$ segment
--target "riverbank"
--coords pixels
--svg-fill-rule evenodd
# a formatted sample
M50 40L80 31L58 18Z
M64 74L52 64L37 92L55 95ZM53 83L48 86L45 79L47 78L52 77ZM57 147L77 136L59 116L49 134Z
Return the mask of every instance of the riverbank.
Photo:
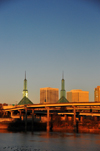
M71 133L75 132L82 133L91 133L98 134L100 133L100 129L99 126L95 125L94 127L94 125L90 125L86 123L83 125L79 123L78 122L78 127L73 127L73 125L69 124L69 126L67 122L59 122L59 124L55 122L54 123L50 124L52 123L49 124L53 127L50 128L50 131L59 132L59 131ZM12 120L10 121L4 121L0 122L0 130L1 132L5 131L12 132L24 132L25 130L25 121L16 120ZM47 123L46 122L42 123L44 122L34 122L34 124L32 127L32 123L31 121L27 121L27 131L46 131L46 127Z
M93 128L89 128L86 126L79 126L78 131L76 128L76 132L79 133L87 133L100 134L100 129L96 128L98 129ZM53 127L53 131L54 131L61 132L59 131L71 133L75 132L74 127L72 126L67 126L65 127Z

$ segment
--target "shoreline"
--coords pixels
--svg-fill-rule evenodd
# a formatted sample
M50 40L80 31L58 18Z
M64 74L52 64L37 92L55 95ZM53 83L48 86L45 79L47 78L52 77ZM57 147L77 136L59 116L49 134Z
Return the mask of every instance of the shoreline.
M49 131L56 132L60 132L75 133L73 132L77 133L81 133L96 134L100 134L100 130L99 128L95 128L93 127L89 128L88 126L80 126L79 124L78 129L78 131L75 131L73 126L72 125L68 126L65 125L61 126L53 125L52 130ZM11 122L7 121L0 122L0 133L5 132L25 132L25 121L21 121L17 120L19 121L15 121ZM38 122L36 123L35 121L34 125L33 132L38 131L46 131L46 123ZM27 133L28 131L32 132L32 127L31 122L27 122Z

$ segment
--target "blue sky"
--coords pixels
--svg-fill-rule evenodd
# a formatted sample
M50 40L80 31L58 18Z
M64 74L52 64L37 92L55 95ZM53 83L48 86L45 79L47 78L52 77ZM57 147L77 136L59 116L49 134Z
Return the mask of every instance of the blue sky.
M65 85L66 92L75 89L81 89L85 91L89 91L89 101L94 101L94 88L100 85L100 4L98 0L45 0L12 0L6 1L0 1L0 102L3 103L13 104L17 103L21 100L22 96L23 86L23 82L26 70L28 83L29 99L34 103L40 103L40 88L45 87L61 88L62 71L64 71Z

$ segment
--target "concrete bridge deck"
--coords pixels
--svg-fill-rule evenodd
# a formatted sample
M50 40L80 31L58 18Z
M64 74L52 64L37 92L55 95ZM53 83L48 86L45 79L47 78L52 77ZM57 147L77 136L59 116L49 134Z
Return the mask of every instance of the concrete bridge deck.
M100 106L100 102L73 102L71 103L45 103L47 104L43 103L45 104L40 104L26 105L19 105L11 106L13 105L7 106L3 106L3 110L8 111L15 110L19 110L27 108L28 109L32 109L33 108L34 109L39 108L37 109L49 107L51 108L54 107L73 107L73 106L81 109L83 106L85 110L86 107L86 109L91 108L95 109L98 108L99 110Z

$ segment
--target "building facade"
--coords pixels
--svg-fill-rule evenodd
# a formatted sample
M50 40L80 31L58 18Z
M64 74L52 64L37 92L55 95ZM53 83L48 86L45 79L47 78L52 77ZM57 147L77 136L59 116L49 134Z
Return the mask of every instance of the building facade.
M44 88L40 88L40 103L47 103L45 102L50 103L57 103L57 102L59 98L59 89L57 88L46 87Z
M97 86L97 88L94 88L94 101L96 102L100 102L100 86Z
M89 92L87 91L83 91L78 89L76 90L72 90L68 92L67 93L67 100L70 102L89 102Z

